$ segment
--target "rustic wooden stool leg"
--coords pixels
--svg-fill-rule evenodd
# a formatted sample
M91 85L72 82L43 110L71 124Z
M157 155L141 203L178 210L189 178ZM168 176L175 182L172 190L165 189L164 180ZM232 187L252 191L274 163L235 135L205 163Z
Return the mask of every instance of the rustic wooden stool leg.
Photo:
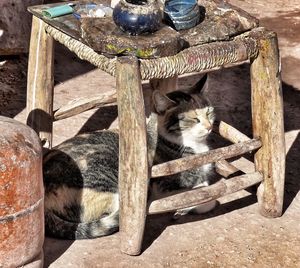
M262 173L264 179L258 190L258 200L260 213L267 217L277 217L282 215L285 169L285 148L284 135L283 112L283 105L280 70L280 63L277 39L276 33L271 32L267 32L265 36L259 41L259 53L256 59L252 62L251 69L252 105L253 131L255 137L260 137L262 142L262 146L255 155L255 164L256 170Z
M45 148L51 148L52 142L52 127L53 121L52 117L53 113L53 88L54 84L53 73L53 38L48 35L45 31L45 23L38 18L33 16L31 37L30 46L28 70L27 95L27 124L35 130L39 135Z
M120 229L121 251L127 254L136 255L140 254L144 230L146 215L149 172L147 153L146 124L146 120L141 82L141 78L138 59L132 57L124 57L118 59L116 68L117 93L120 136L119 161L119 183L120 205Z

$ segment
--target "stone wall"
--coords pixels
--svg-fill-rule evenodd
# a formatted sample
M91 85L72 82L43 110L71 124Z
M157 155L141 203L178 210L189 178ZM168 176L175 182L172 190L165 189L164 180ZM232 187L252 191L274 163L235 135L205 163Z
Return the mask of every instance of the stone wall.
M24 53L28 52L31 24L31 15L27 11L28 6L41 4L45 1L41 0L1 0L0 3L0 55L10 55Z

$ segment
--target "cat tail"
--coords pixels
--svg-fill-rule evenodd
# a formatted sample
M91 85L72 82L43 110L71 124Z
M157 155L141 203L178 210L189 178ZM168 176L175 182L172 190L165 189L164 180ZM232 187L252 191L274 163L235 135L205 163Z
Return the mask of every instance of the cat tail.
M93 221L89 222L74 222L68 221L62 218L52 211L45 211L45 229L46 235L66 239L87 239L99 237L109 235L113 233L118 231L119 227L119 215L118 211L109 215Z

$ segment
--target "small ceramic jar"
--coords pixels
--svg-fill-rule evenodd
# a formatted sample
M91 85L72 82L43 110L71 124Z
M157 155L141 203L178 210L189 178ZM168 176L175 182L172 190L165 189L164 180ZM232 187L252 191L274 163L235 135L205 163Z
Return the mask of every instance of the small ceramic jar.
M121 0L114 8L113 15L113 19L116 25L122 30L132 35L137 35L147 33L152 33L158 30L161 26L162 14L157 0Z

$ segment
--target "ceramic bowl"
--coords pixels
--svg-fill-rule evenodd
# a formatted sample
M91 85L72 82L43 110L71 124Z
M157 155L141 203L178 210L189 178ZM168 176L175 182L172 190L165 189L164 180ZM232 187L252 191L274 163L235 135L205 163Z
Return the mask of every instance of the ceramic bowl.
M202 13L200 10L200 8L195 0L170 0L166 2L164 12L164 18L167 23L177 30L182 30L191 28L196 26L200 21L202 17Z
M127 33L131 35L137 35L149 33L152 33L158 30L161 26L162 15L158 4L156 0L135 0L137 1L129 0L121 0L115 7L113 11L113 19L116 25L122 30Z

